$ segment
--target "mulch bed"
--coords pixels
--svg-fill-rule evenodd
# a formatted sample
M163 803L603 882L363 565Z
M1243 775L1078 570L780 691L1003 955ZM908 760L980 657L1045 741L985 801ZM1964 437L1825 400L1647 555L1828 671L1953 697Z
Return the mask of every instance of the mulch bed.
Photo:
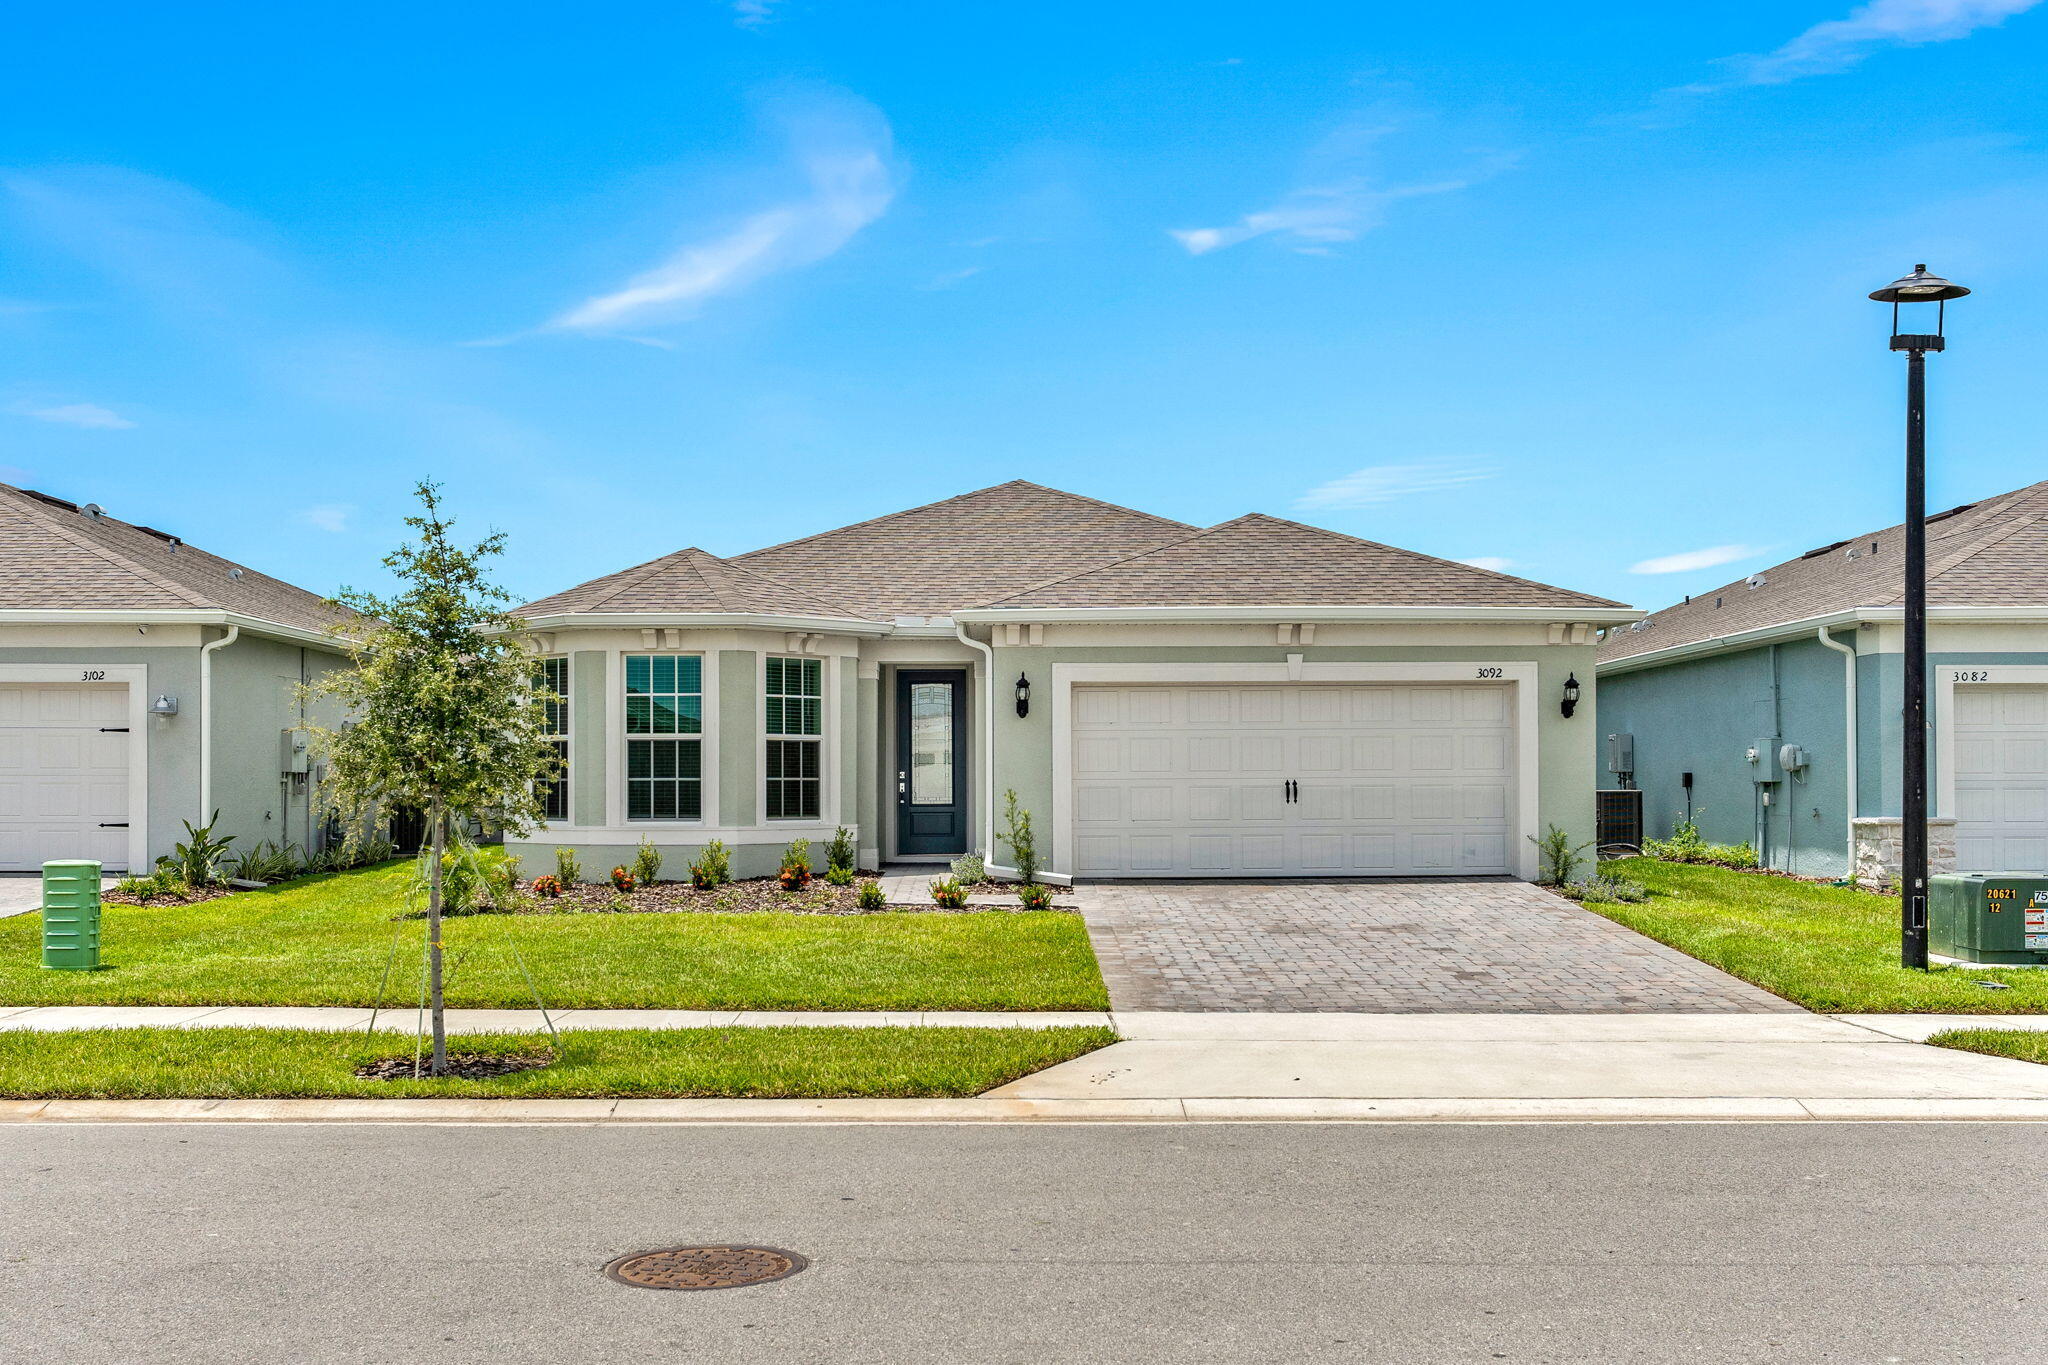
M448 1053L446 1076L466 1080L482 1080L546 1067L555 1059L552 1050L533 1053ZM360 1080L400 1080L435 1079L428 1074L429 1060L424 1054L417 1059L411 1056L385 1058L357 1069L354 1074Z
M102 892L102 903L135 906L179 906L196 904L234 894L239 888L224 885L193 889L189 894L165 894L142 898L108 889Z
M818 877L802 892L785 892L774 877L739 880L702 892L687 882L660 881L621 896L608 883L571 885L554 901L532 897L529 883L521 886L527 903L514 908L510 913L800 913L843 915L913 911L945 913L969 913L1018 909L1022 906L967 906L950 911L929 903L891 904L875 911L863 910L856 902L861 883L875 879L866 877L847 887L835 887Z

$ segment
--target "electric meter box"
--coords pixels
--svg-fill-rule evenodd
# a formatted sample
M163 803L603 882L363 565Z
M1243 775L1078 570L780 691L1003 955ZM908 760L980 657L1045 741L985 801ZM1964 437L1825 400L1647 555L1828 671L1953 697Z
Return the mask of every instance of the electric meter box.
M1976 965L2048 966L2048 877L1944 874L1930 877L1929 916L1929 949L1940 955Z

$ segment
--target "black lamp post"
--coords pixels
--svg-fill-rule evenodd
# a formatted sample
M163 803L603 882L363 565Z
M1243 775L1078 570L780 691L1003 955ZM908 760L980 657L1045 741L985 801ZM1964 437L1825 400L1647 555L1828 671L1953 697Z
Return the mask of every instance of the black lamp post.
M1908 353L1906 449L1905 570L1901 873L1901 962L1906 968L1927 968L1927 815L1925 489L1925 353L1944 350L1945 303L1969 294L1969 289L1932 274L1920 263L1912 274L1870 294L1871 299L1894 306L1890 350ZM1934 333L1901 333L1899 311L1902 305L1936 303Z

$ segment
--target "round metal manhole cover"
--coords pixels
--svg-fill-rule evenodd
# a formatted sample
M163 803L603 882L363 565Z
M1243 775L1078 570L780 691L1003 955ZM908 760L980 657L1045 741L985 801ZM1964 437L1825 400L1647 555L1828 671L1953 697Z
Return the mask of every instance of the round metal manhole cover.
M783 1279L806 1268L808 1260L793 1252L761 1246L708 1245L673 1248L632 1254L618 1258L605 1267L605 1275L621 1283L638 1287L673 1290L708 1290L738 1287Z

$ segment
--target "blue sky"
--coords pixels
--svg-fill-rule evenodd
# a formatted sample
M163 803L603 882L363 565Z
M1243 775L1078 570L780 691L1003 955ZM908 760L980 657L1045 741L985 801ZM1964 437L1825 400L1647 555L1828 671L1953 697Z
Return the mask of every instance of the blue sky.
M668 0L661 4L45 5L12 17L0 74L0 478L104 506L316 590L375 583L417 477L439 478L468 527L509 532L508 586L533 596L691 544L729 554L1019 476L1205 525L1255 509L1652 606L1896 517L1902 361L1884 352L1885 312L1862 296L1922 259L1979 291L1952 311L1952 352L1934 359L1931 497L1942 507L2045 478L2040 360L2048 332L2047 5L2038 0L1846 0L1706 6L984 5Z

